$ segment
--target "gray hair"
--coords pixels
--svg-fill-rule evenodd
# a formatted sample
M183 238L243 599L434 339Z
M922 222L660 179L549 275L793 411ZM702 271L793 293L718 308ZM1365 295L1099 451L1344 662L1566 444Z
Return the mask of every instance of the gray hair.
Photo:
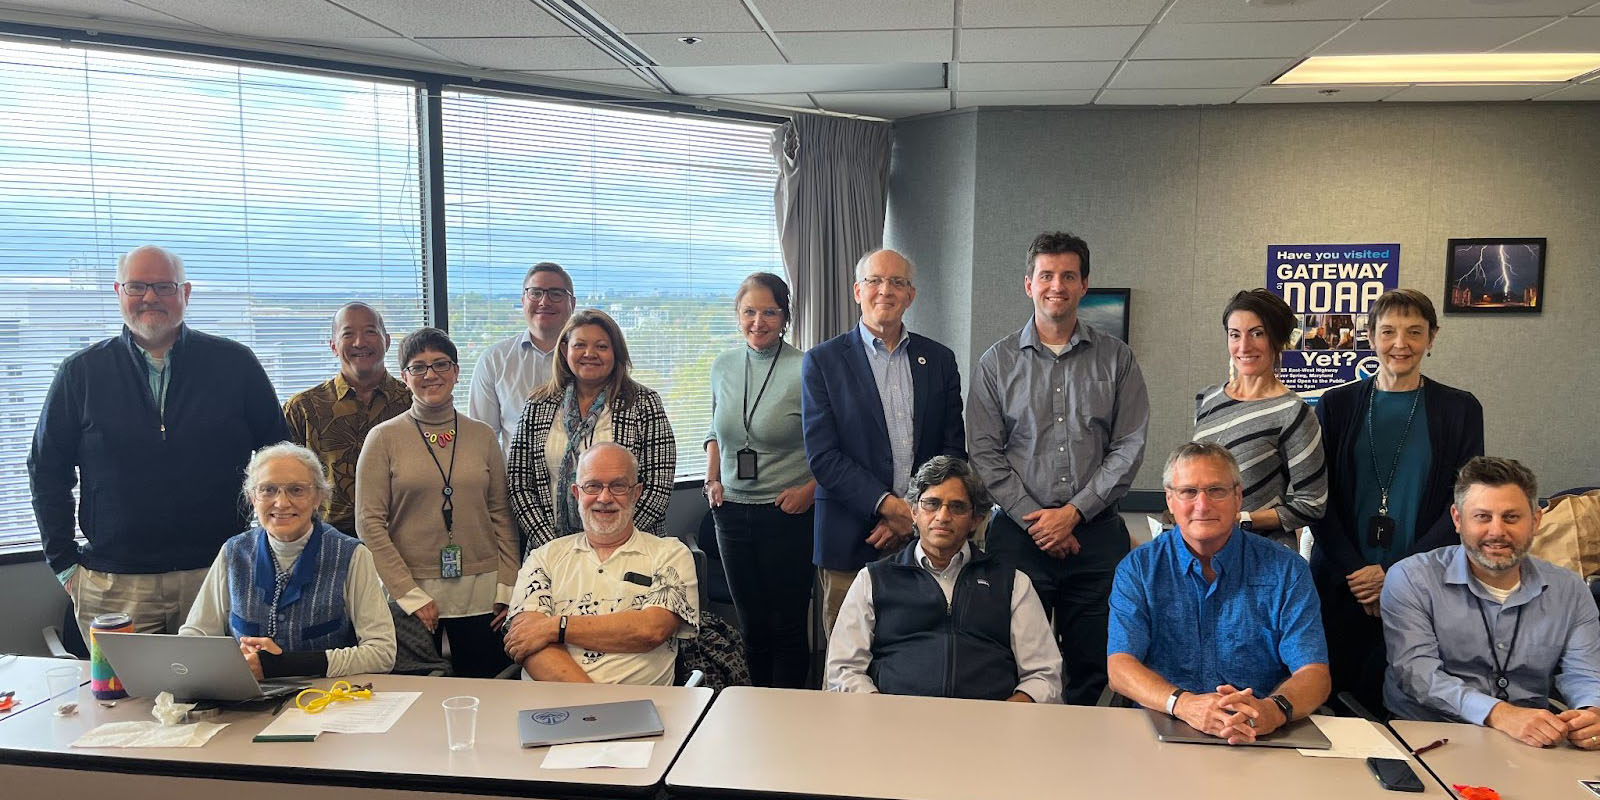
M117 262L116 279L120 283L125 281L127 274L127 261L136 255L146 252L153 252L160 253L173 268L176 282L180 284L187 282L183 262L180 256L168 249L155 245L141 245L119 256Z
M526 273L523 282L524 287L536 275L542 272L548 272L558 275L563 281L567 290L575 294L573 281L569 273L557 263L547 261L534 264Z
M330 324L331 330L331 335L338 336L338 323L339 317L349 310L356 309L363 309L369 312L374 316L378 328L381 334L388 336L385 322L381 311L363 301L351 301L337 309Z
M1241 474L1237 461L1231 452L1224 446L1215 442L1191 441L1176 448L1169 456L1165 464L1162 475L1162 485L1166 488L1172 488L1172 474L1177 463L1191 459L1206 458L1217 460L1226 466L1235 485L1242 483Z
M907 279L914 282L915 270L915 264L911 259L898 251L886 248L880 248L869 251L861 256L856 263L854 270L854 277L856 282L863 280L866 276L868 262L874 257L883 253L891 253L903 260L907 266Z
M986 485L976 474L968 462L962 459L940 454L930 459L915 471L908 485L907 502L914 506L923 492L932 487L940 485L953 478L959 479L965 487L976 516L982 517L993 504L992 498Z
M637 482L639 478L639 463L637 457L627 448L613 442L601 442L592 445L582 453L579 459L576 471L576 476L581 477L585 471L585 465L594 457L601 452L609 450L615 450L620 452L626 457L629 467L630 482Z
M312 483L318 495L316 515L320 518L322 507L331 493L331 486L318 455L307 448L287 441L283 441L256 451L246 466L242 494L247 508L251 508L255 488L258 482L258 474L269 462L281 458L289 458L300 462L313 476Z

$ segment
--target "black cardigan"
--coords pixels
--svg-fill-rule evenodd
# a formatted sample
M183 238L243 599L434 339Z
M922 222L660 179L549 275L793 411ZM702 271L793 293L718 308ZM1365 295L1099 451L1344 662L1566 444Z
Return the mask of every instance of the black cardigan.
M1357 538L1365 535L1365 521L1355 520L1355 444L1363 425L1375 378L1334 387L1323 394L1316 407L1329 467L1329 500L1324 518L1311 526L1316 543L1311 564L1313 572L1327 579L1342 578L1368 564L1359 547ZM1481 404L1471 393L1425 378L1423 388L1432 457L1411 546L1402 557L1457 543L1459 539L1449 513L1456 474L1467 461L1484 453L1483 414ZM1386 570L1393 561L1382 565Z

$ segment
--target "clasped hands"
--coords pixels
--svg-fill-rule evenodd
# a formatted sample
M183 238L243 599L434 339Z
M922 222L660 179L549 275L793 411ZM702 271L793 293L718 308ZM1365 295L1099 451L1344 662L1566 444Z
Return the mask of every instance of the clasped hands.
M1368 565L1357 570L1346 576L1347 584L1354 597L1368 615L1375 617L1380 616L1380 600L1385 577L1385 570L1379 565Z
M1074 533L1076 526L1082 522L1082 516L1074 505L1068 504L1058 508L1042 509L1023 515L1023 522L1030 523L1027 532L1037 546L1050 556L1061 559L1078 554L1082 548Z
M524 612L513 617L506 629L504 644L507 655L515 662L520 664L550 645L555 644L559 635L559 617L549 616L534 612Z
M1503 701L1493 708L1485 722L1490 726L1525 744L1536 747L1552 746L1564 739L1570 741L1574 747L1586 750L1600 750L1600 714L1592 707L1578 708L1556 713L1544 709L1519 707Z
M913 529L913 524L910 505L902 498L891 494L884 497L878 508L879 520L870 531L866 541L876 549L882 551L898 548L910 539Z
M1185 693L1180 696L1174 711L1179 718L1192 727L1207 734L1224 739L1230 744L1251 742L1275 730L1288 722L1280 708L1270 700L1255 697L1251 688L1240 690L1224 683L1213 693L1201 694Z

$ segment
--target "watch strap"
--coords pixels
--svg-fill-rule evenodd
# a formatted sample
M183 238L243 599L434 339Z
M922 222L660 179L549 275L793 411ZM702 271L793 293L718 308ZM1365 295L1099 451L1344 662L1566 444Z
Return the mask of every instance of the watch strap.
M1286 723L1293 720L1294 710L1292 705L1283 694L1273 694L1269 698L1279 709L1283 713Z
M1175 711L1177 703L1182 694L1186 693L1186 690L1177 687L1168 697L1165 710L1168 715L1177 720Z
M559 617L557 644L565 644L566 640L569 619L567 615L563 615Z

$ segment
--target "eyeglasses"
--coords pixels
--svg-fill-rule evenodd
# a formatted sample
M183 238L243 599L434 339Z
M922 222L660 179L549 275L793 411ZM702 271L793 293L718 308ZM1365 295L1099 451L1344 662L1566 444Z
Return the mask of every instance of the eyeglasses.
M412 364L406 365L403 369L406 373L414 377L420 377L426 374L430 369L438 375L446 375L457 363L448 359L427 364Z
M1193 487L1194 486L1177 487L1167 486L1167 491L1172 493L1184 502L1191 502L1197 500L1202 491L1210 501L1222 501L1233 495L1238 485L1238 483L1223 486Z
M899 276L886 278L876 276L870 276L859 280L860 283L870 289L876 290L881 287L886 283L891 287L898 290L902 290L911 287L911 280Z
M259 484L254 489L254 493L259 499L267 501L273 500L281 493L286 495L289 499L298 501L304 499L312 494L314 487L310 484L300 483L280 485L273 484Z
M166 297L176 295L181 284L172 281L151 283L136 281L120 283L120 289L123 294L132 297L142 297L149 291L153 290L157 296Z
M925 512L935 514L942 508L947 508L953 516L964 516L972 512L973 507L969 502L959 500L945 501L931 497L921 497L917 501L920 508Z
M591 481L579 484L578 488L585 494L591 496L598 496L603 491L608 489L613 496L620 496L626 494L634 487L640 485L639 482L629 482L618 480L607 483L596 481Z
M538 302L547 298L552 302L563 302L574 296L572 292L562 288L548 288L528 287L523 289L523 295L530 300Z

